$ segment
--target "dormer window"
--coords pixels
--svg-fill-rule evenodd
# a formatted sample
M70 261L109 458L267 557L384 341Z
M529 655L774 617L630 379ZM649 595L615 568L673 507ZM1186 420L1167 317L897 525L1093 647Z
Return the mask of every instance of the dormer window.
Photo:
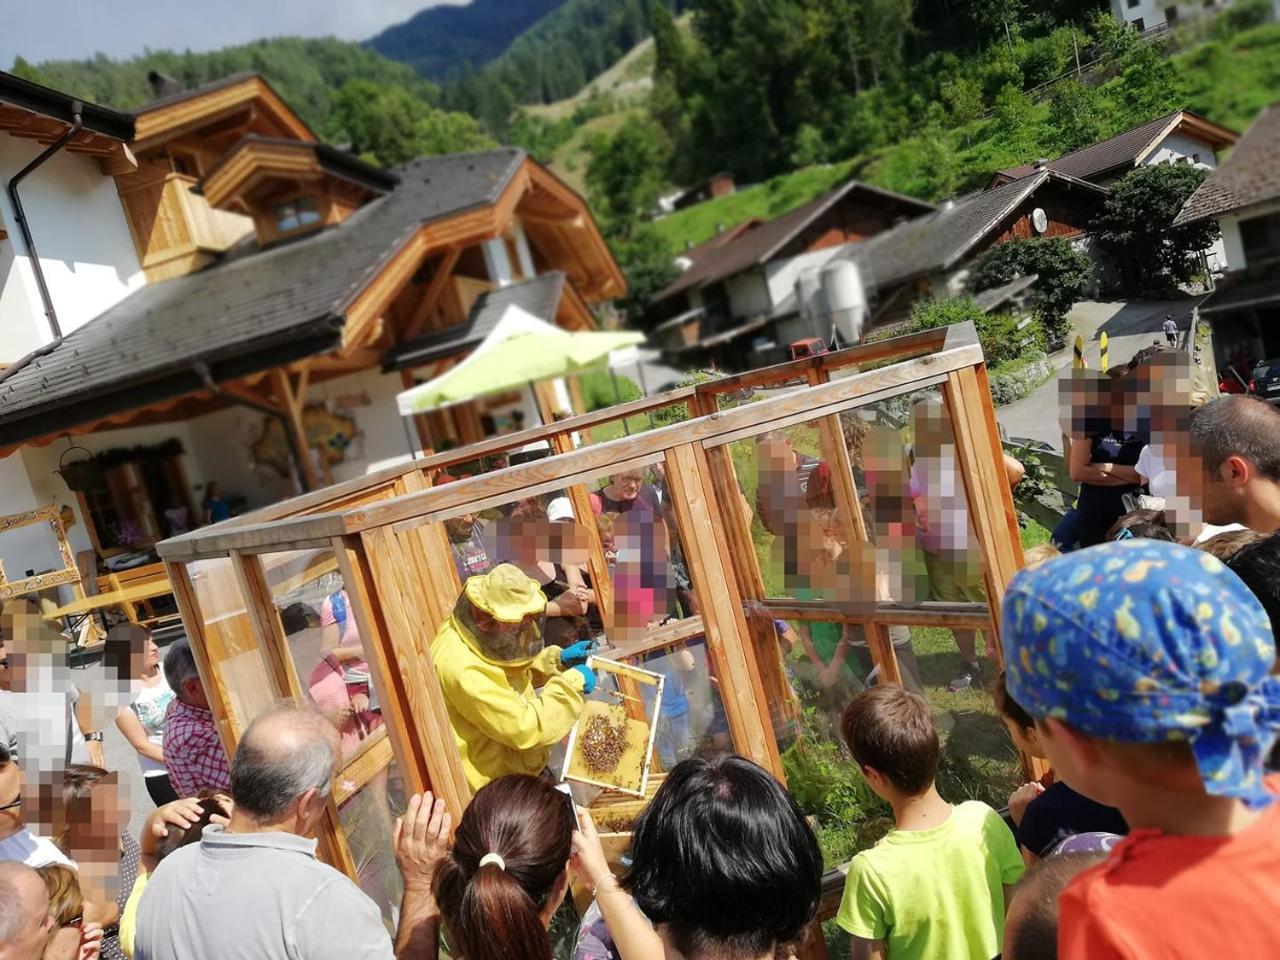
M248 136L231 149L206 173L199 186L208 202L214 209L244 212L253 217L259 242L263 246L338 224L367 203L395 188L400 179L393 173L371 165L337 148L312 142Z
M308 195L276 205L274 209L275 213L277 230L282 234L317 223L321 218L315 198Z

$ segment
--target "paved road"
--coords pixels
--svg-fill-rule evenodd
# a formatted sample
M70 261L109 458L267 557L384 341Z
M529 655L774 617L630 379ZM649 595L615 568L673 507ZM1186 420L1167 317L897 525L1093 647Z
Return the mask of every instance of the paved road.
M1166 314L1171 314L1184 337L1189 328L1192 308L1203 298L1193 297L1175 301L1083 302L1076 304L1069 315L1075 331L1085 338L1085 357L1090 369L1099 369L1099 337L1104 331L1109 336L1109 362L1114 365L1125 362L1142 348L1165 340L1160 328ZM1009 436L1042 440L1061 451L1061 434L1058 425L1058 376L1024 399L997 409L997 418ZM1070 345L1049 358L1057 373L1072 368L1072 350Z

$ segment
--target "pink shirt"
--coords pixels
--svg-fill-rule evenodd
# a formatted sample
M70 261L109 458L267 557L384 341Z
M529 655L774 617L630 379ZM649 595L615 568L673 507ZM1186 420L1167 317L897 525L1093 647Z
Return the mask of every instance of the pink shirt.
M349 661L342 665L331 653L313 671L308 680L308 688L311 698L322 711L328 711L348 705L356 694L370 695L370 685L366 683L347 683L344 678L348 671L356 671L368 674L369 668L364 660ZM382 724L382 716L376 712L365 710L347 719L339 728L342 750L345 755L355 750L359 743Z

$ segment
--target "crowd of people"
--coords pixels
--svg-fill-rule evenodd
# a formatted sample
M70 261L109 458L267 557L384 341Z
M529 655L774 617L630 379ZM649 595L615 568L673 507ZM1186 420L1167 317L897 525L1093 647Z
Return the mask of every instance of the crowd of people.
M137 834L129 832L117 772L107 770L71 679L54 665L56 641L27 604L5 605L0 633L0 959L394 958L549 959L571 888L588 901L571 942L575 960L785 958L816 928L825 870L814 829L791 795L767 770L727 750L694 750L671 722L662 783L635 823L622 876L589 814L547 776L551 747L564 738L598 680L590 665L592 586L579 564L547 564L521 543L559 538L564 557L582 553L571 532L549 529L573 513L554 501L505 519L496 542L471 515L449 531L465 588L430 647L473 797L457 823L433 795L410 797L391 840L404 891L392 926L369 894L319 857L318 827L329 814L344 753L379 722L345 594L330 593L319 611L282 610L304 630L316 625L328 636L305 702L280 702L255 717L227 756L190 645L174 642L162 658L147 630L125 623L109 632L103 666L129 694L114 705L117 728L134 749L154 808ZM1249 397L1223 397L1193 411L1131 399L1124 385L1113 423L1087 422L1071 461L1100 493L1081 496L1075 541L1037 551L1008 585L999 615L1003 666L991 693L1014 746L1044 772L1011 795L1007 811L938 792L941 745L930 707L909 683L843 691L837 733L867 787L887 805L894 827L850 862L834 921L849 935L852 957L906 960L1263 956L1280 937L1280 777L1270 773L1280 713L1274 630L1280 608L1280 411ZM641 476L622 474L596 493L601 517L618 526L615 591L633 590L630 623L647 628L683 603L675 580L667 597L645 572L681 551L663 519L665 497ZM798 468L782 437L758 445L784 479L753 506L771 524L796 527L800 502L815 528L791 530L795 552L812 536L823 552L832 535L815 494L790 487ZM929 421L915 427L921 471L897 479L931 502ZM1160 358L1130 368L1137 396L1164 396ZM966 548L970 530L932 527L934 553ZM883 588L851 564L844 587L872 597ZM882 485L873 434L862 457L868 486ZM789 573L827 591L815 567L783 557ZM968 572L935 564L931 579L961 587ZM1161 486L1162 504L1114 498L1116 489L1148 497Z

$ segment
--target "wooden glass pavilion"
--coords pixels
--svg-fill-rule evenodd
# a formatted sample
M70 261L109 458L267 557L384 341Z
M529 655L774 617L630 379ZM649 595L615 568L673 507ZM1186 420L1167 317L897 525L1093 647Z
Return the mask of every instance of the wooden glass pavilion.
M372 696L384 722L348 747L320 842L323 857L358 881L391 915L400 893L389 841L394 809L405 794L431 789L459 815L471 797L428 648L438 626L451 612L461 586L443 521L466 514L501 516L518 502L566 495L589 546L587 563L605 625L612 623L613 584L606 542L593 518L591 492L609 475L632 470L663 478L671 549L682 553L690 587L676 619L608 639L610 657L671 673L678 670L689 706L692 744L738 751L786 780L789 754L830 746L837 733L797 690L806 689L783 637L809 644L823 629L861 648L882 681L903 682L903 627L991 631L998 649L999 603L1008 580L1023 560L981 349L970 324L892 339L683 388L421 459L165 542L160 547L228 751L257 712L278 697L307 697L325 645L312 613L344 589L372 677ZM988 603L922 602L887 571L900 564L883 522L888 499L869 491L884 475L863 438L872 434L899 447L912 405L925 397L943 412L960 495L967 505ZM820 511L825 540L850 557L838 589L795 589L789 566L780 580L770 551L784 555L784 567L805 554L806 510ZM781 441L803 461L802 499L782 500L792 523L765 523L771 489L763 447ZM605 793L592 804L619 847L625 846L627 821L640 803ZM825 916L833 914L842 878L832 862ZM550 445L549 455L519 463L536 441ZM821 954L820 936L805 951Z

